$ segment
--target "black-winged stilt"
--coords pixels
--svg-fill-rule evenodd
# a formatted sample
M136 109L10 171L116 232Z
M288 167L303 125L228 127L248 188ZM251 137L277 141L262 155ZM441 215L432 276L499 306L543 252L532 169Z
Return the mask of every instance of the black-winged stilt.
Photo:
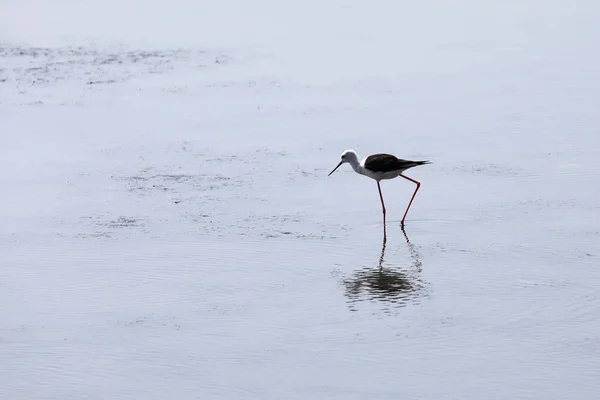
M400 176L416 184L416 188L401 221L401 225L404 226L404 222L410 207L416 194L420 187L420 182L401 174L406 170L413 167L430 163L430 161L415 161L400 159L393 155L381 153L368 156L359 162L357 154L354 150L347 150L342 153L340 163L327 175L329 176L344 163L349 163L356 173L369 177L376 180L382 205L384 224L386 212L379 181L394 178Z

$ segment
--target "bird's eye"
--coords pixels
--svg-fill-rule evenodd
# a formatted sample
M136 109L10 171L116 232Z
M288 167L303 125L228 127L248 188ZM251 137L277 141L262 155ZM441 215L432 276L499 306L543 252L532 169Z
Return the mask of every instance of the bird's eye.
M347 156L344 155L343 154L341 158L343 159Z

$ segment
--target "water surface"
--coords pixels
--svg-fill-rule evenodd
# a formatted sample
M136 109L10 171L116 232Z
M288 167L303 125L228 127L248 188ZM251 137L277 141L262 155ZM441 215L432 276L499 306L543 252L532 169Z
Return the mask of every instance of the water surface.
M90 2L23 5L9 2L1 19L0 116L0 183L3 189L0 219L0 397L36 399L288 398L401 399L597 399L600 362L598 242L598 108L597 5L591 1L574 4L465 2L409 4L340 2L283 6L266 0L251 3L229 2L209 7L178 1L166 10L162 2L149 2L142 17L132 2L99 6ZM389 219L384 230L376 184L345 166L327 177L347 147L363 156L380 151L434 162L406 173L423 183L402 231L399 222L415 186L403 179L381 183Z

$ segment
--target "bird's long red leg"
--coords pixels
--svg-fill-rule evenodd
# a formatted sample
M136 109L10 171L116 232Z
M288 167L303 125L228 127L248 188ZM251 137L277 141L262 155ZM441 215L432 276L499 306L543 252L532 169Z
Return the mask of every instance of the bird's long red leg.
M385 217L386 211L382 194L380 187L379 181L377 181L377 184L379 193L382 206L382 209L384 222L385 224Z
M401 174L398 176L400 176L416 184L416 188L412 196L404 215L401 221L401 226L404 226L404 222L407 215L410 207L420 187L420 182L408 177Z

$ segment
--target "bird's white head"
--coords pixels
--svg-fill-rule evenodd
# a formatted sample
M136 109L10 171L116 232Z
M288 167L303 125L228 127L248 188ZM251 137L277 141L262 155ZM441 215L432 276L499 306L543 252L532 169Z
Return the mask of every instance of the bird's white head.
M353 150L347 150L342 153L341 157L341 161L339 163L328 175L329 176L343 164L346 163L350 163L353 167L359 163L357 153Z

